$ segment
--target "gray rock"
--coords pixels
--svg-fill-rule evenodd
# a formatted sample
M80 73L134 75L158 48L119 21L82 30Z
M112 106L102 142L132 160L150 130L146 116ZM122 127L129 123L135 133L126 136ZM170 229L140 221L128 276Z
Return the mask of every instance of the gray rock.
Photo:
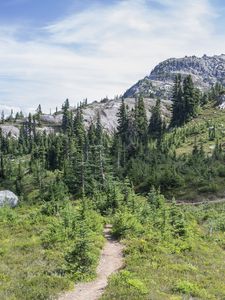
M100 114L101 119L101 123L104 130L111 134L116 130L118 124L117 121L117 115L119 108L121 104L121 99L106 100L99 102L96 101L87 105L83 110L82 108L85 127L88 128L91 123L96 123L98 114ZM162 100L161 110L163 116L168 118L171 114L170 109L171 111L171 101L166 100ZM42 121L44 120L50 124L55 124L60 125L62 122L62 113L58 117L57 122L56 119L57 116L47 115L42 115ZM148 120L151 115L151 108L156 104L156 99L146 98L144 99ZM124 100L126 104L130 109L134 108L135 102L135 98L128 98ZM37 130L42 130L42 131L46 130L46 133L50 133L54 131L54 128L48 127L42 128L37 128ZM76 112L76 108L71 108L74 115Z
M225 93L222 93L219 98L218 101L218 105L219 103L218 108L221 109L225 109Z
M53 124L60 125L62 122L62 114L54 115L44 114L40 116L40 120L43 122Z
M49 127L45 126L46 127L38 127L37 126L36 131L41 134L46 133L48 135L55 132L54 128L53 127Z
M2 128L2 133L4 137L9 136L7 135L12 135L10 136L16 139L19 137L19 129L16 127L12 125L0 125L1 130Z
M5 191L0 191L0 207L4 206L8 206L13 207L17 206L17 205L19 201L18 197L12 192L8 190L3 190Z
M134 85L125 92L124 97L135 97L141 94L145 97L153 96L165 98L166 99L171 98L171 89L175 76L180 73L183 77L189 75L191 75L195 84L200 90L205 91L209 89L213 85L217 82L219 82L225 86L225 55L223 54L221 55L216 55L211 57L206 55L200 58L195 56L186 57L177 59L175 58L171 58L162 62L155 67L150 74L150 75L141 80Z
M94 102L83 109L84 120L86 128L92 123L90 122L96 123L97 118L99 112L101 118L101 122L103 129L109 133L113 133L116 129L118 124L117 119L117 114L119 110L121 103L121 99L115 99L113 100L109 100L102 102ZM167 118L172 114L170 110L172 102L167 100L162 100L161 107L162 115ZM146 98L144 101L148 119L149 119L151 115L151 111L152 107L156 105L156 99ZM128 106L130 110L135 107L135 98L126 98L125 101L126 105Z

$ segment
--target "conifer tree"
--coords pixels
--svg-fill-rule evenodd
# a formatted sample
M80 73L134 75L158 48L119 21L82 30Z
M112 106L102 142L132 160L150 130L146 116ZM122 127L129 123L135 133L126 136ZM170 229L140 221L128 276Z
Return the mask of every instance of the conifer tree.
M1 152L0 159L0 177L1 179L5 179L5 164L3 155Z
M20 196L23 192L23 186L22 182L24 174L23 175L23 170L22 166L21 161L20 161L18 166L16 180L16 191L18 196Z
M172 114L171 125L172 127L176 126L180 126L182 125L191 119L197 116L200 102L201 94L199 90L195 88L192 79L190 75L184 78L183 82L182 83L181 76L180 74L176 76L173 88L173 92L172 101L173 99Z
M197 94L196 90L194 87L194 85L192 79L190 75L189 75L184 79L183 84L183 94L185 106L183 114L184 114L184 122L188 121L192 118L197 116L197 111L199 103L199 94Z
M161 107L161 103L160 99L157 99L156 104L152 110L152 114L150 120L148 130L150 137L156 138L160 138L162 134L163 127L163 123L161 115L161 110L160 112Z
M117 130L123 144L124 142L125 144L127 131L128 124L128 121L127 110L124 99L122 97L122 101L119 110L117 114L117 119L118 123Z
M79 147L81 147L83 149L86 137L86 134L83 121L83 114L81 108L77 108L76 115L75 113L73 124L73 131L76 138L78 142Z
M139 140L140 141L143 143L143 142L147 142L147 131L148 125L146 113L144 102L144 100L142 96L141 95L138 99L137 104L135 116L136 118L136 124L137 132Z
M172 113L171 126L176 126L182 124L183 120L184 108L183 94L182 85L182 81L181 76L179 73L175 78L173 88L172 99L173 103L172 108Z
M69 133L70 133L72 128L70 127L72 127L71 112L69 110L69 101L67 98L63 106L62 107L63 113L62 124L62 128L63 132L68 134Z

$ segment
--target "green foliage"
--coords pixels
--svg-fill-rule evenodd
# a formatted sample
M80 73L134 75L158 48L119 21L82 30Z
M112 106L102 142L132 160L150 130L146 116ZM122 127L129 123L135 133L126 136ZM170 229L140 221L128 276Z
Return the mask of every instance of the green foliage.
M202 299L209 299L209 298L205 289L200 289L196 283L192 283L188 281L183 280L179 280L175 287L173 289L174 292L177 293L185 294L191 296L195 297L199 297Z
M84 220L81 217L81 211L79 207L74 207L68 203L58 211L58 216L42 214L40 206L26 206L19 208L13 209L6 207L0 209L0 231L1 241L0 254L1 258L0 269L0 277L4 284L0 286L0 299L47 299L52 297L63 290L72 287L74 279L91 279L95 274L96 265L103 242L102 232L103 228L103 220L97 213L89 209ZM87 240L92 242L88 249L82 246L86 245ZM78 248L77 257L73 251ZM90 256L91 260L87 260Z
M140 296L148 293L148 290L145 285L140 279L134 277L136 276L130 272L125 270L123 271L122 271L116 276L111 280L116 284L122 285L124 288L125 289L129 289L133 291L135 295L136 294Z
M223 299L225 295L224 283L224 259L225 257L222 240L224 229L222 225L224 205L219 203L216 207L209 205L197 207L181 206L177 206L175 201L171 204L166 203L158 191L152 189L149 195L149 199L143 199L136 197L135 202L137 201L133 215L142 225L141 231L123 231L123 236L126 247L125 252L125 266L124 270L113 276L110 281L105 293L101 299L105 300L112 299L124 300L141 299L166 299L182 299L186 297L194 297L198 299ZM118 218L113 225L117 228ZM120 218L119 221L123 218L119 211ZM141 210L142 205L146 208ZM153 209L154 214L150 214Z
M119 211L115 214L113 222L113 228L112 233L118 238L122 238L128 235L134 235L142 232L143 229L141 224L138 220L137 217L130 212L126 210L124 211Z
M222 92L218 86L210 93L203 97L195 88L190 77L183 79L179 75L175 81L173 92L173 114L170 128L166 128L160 114L160 99L156 103L148 124L143 97L138 97L134 109L127 109L126 100L122 100L118 115L118 128L112 138L104 132L99 111L96 122L91 123L89 128L85 128L82 108L87 104L83 103L74 111L70 109L68 100L62 105L63 119L62 126L55 125L56 132L48 135L44 133L40 134L38 128L43 125L40 116L42 112L40 107L34 116L30 115L24 121L19 114L20 135L18 140L3 135L0 129L0 189L10 189L19 195L21 206L15 209L1 208L0 217L1 249L0 277L4 284L0 286L0 299L20 299L22 294L25 299L47 299L70 285L72 280L89 280L95 276L95 270L103 240L102 236L103 220L100 214L112 219L114 236L126 240L126 270L114 276L109 288L115 293L115 299L178 299L184 294L206 299L224 299L224 291L221 278L224 265L224 210L201 208L187 209L174 203L167 203L164 197L190 200L199 197L223 195L225 171L224 166L224 112L212 108L211 100ZM205 106L199 111L199 101ZM112 299L107 293L104 299Z
M182 125L193 118L197 116L201 97L199 90L195 88L192 79L190 75L184 78L183 82L181 76L182 75L177 75L174 82L173 93L173 108L172 115L171 126L178 126Z
M148 131L150 136L154 138L161 138L161 136L163 132L163 121L161 115L161 103L160 99L157 99L155 107L153 107L152 112L152 114L149 122Z

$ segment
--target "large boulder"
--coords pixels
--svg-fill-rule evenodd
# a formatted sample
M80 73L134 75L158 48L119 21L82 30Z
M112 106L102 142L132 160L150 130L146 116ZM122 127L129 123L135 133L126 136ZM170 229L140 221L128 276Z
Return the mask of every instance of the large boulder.
M0 125L0 127L2 131L3 136L5 137L10 135L12 138L17 139L18 139L20 131L18 130L20 129L15 126L11 125Z
M2 190L4 191L0 191L0 207L4 206L8 206L13 207L17 206L17 205L19 201L18 197L12 192L8 190Z
M221 109L225 109L225 92L221 93L221 94L217 100L217 101L219 105L218 107Z
M44 114L40 115L40 120L43 122L53 124L60 125L62 124L62 120L63 116L62 114L52 115L47 114Z

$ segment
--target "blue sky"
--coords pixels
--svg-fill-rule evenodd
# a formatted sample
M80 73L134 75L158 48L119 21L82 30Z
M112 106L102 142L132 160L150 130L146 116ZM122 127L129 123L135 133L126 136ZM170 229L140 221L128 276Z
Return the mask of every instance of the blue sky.
M106 96L112 97L123 92L132 84L149 73L155 64L170 57L181 57L187 55L212 55L225 53L225 3L221 0L119 0L32 0L0 0L0 109L9 110L12 106L16 110L20 108L29 111L40 103L46 109L53 108L60 105L68 96L72 105L88 96L89 101L98 100Z

